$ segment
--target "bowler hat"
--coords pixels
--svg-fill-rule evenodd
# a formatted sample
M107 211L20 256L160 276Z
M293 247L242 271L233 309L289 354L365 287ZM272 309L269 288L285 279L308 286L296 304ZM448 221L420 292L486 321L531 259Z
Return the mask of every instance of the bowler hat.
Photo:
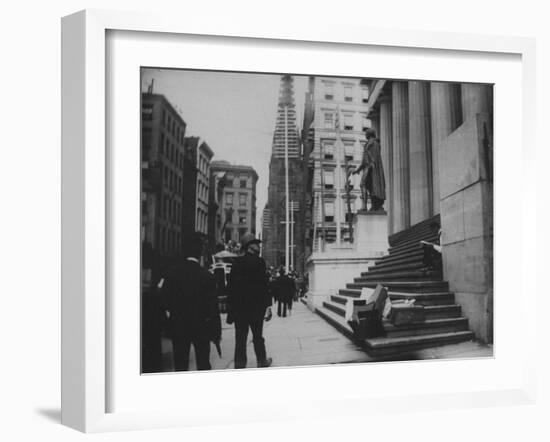
M241 245L243 249L246 249L248 245L252 244L253 243L261 243L261 240L257 239L254 234L250 233L244 234L241 240Z

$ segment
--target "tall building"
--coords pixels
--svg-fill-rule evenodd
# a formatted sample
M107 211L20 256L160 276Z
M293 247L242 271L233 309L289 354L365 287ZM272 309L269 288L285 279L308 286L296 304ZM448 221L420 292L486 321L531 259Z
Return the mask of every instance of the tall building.
M348 177L348 173L361 163L365 138L363 129L370 126L370 122L367 118L367 103L369 92L368 86L358 79L326 77L310 77L305 104L303 137L307 167L304 174L308 181L305 187L308 200L308 212L309 228L307 233L312 249L318 252L350 242L352 231L350 227L353 216L362 206L359 175Z
M199 145L197 152L197 173L196 196L196 214L195 227L196 231L201 233L206 236L208 235L208 223L209 201L210 169L210 163L214 154L213 152L206 142L202 141Z
M212 239L212 243L210 245L211 252L214 253L222 249L224 242L222 231L224 214L222 208L223 192L226 182L225 177L226 173L224 170L220 170L213 168L211 163L210 175L209 196L208 231L208 237Z
M197 169L198 144L199 140L198 137L186 137L184 141L184 160L183 191L183 213L182 215L183 221L182 225L183 241L195 232L195 224L196 204L197 200L196 195L198 168Z
M219 201L219 210L220 214L219 223L216 220L216 230L221 223L221 226L216 234L226 243L230 241L239 242L245 233L251 233L256 234L256 187L258 179L258 175L252 167L244 165L233 165L226 161L213 161L210 166L212 175L217 175L222 180L220 185L221 193Z
M263 243L262 253L269 265L278 266L286 264L287 244L288 244L289 265L301 272L304 268L305 259L304 220L304 198L303 185L304 181L302 176L303 160L301 144L297 126L293 86L294 78L289 75L282 75L281 81L277 115L273 140L269 171L268 200L263 213L263 229L262 233ZM287 230L286 161L288 161L288 237Z
M141 212L142 268L142 281L145 286L150 285L158 266L167 259L181 253L182 242L183 206L184 144L186 124L178 113L163 95L143 92L141 103L142 112L141 163L141 174L142 180L141 199L142 203Z

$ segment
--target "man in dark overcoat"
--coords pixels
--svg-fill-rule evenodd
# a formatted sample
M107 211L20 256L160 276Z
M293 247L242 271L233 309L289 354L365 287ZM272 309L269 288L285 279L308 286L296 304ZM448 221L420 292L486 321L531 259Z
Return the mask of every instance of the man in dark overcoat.
M258 367L269 367L272 363L272 358L267 358L265 342L263 335L263 320L269 321L272 315L271 310L272 303L268 288L268 275L266 271L266 263L260 256L260 241L251 234L245 234L241 241L241 248L245 253L234 261L228 281L228 323L235 323L235 351L234 362L235 368L245 368L247 364L247 353L246 348L249 328L252 333L253 343Z
M280 317L286 317L287 313L287 308L289 311L289 315L292 308L292 303L295 293L295 285L293 279L286 275L285 268L281 267L279 270L279 275L274 284L274 296L277 301L277 315Z
M174 362L176 371L188 371L190 347L192 343L195 351L197 370L210 370L210 341L218 343L221 339L221 323L218 305L215 278L198 263L202 253L203 243L199 233L194 233L186 242L184 246L184 260L169 269L163 283L162 288L166 292L167 307L170 314L170 330L172 338L174 353Z
M363 199L363 208L367 209L367 194L371 197L371 211L383 210L383 205L386 198L385 187L385 180L380 149L380 145L379 141L376 137L376 133L373 129L369 128L365 130L367 142L365 146L363 155L362 162L352 173L357 174L362 171L361 187Z

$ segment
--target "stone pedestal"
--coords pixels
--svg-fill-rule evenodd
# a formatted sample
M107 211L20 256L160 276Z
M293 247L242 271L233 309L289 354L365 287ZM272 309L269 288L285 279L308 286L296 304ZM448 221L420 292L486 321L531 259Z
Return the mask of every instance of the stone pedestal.
M388 237L388 214L384 211L380 211L372 212L361 210L357 214L354 226L354 242L356 253L365 256L381 257L387 253L389 248Z
M312 310L322 305L330 295L337 294L339 289L345 288L346 284L351 282L370 266L387 253L389 247L388 240L388 228L387 213L383 211L373 212L359 211L354 224L354 245L344 245L340 248L335 247L323 252L314 252L307 261L306 266L309 276L309 290L307 296L308 305Z

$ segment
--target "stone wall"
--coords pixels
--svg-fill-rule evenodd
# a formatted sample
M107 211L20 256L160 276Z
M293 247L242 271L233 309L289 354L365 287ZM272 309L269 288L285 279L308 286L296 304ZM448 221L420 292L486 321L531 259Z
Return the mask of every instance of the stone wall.
M455 295L456 300L462 307L463 314L469 319L470 327L482 341L493 342L493 211L492 166L492 133L491 120L489 114L477 114L468 119L442 142L439 154L440 198L444 275Z

